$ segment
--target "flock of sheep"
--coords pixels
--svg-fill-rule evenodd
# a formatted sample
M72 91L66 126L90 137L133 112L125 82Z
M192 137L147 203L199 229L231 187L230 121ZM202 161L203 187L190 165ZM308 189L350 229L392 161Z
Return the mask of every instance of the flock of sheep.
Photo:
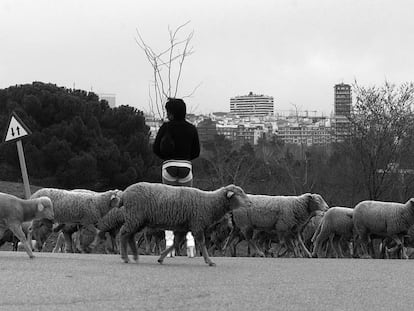
M92 238L76 246L84 251L88 248L92 250L109 239L114 249L118 249L118 238L123 262L129 262L129 248L134 260L138 260L136 234L140 232L161 232L171 229L174 233L174 244L160 253L159 264L174 249L179 249L185 241L186 233L191 231L195 237L197 249L201 252L206 264L215 266L209 255L216 248L221 252L231 249L234 256L238 242L246 240L249 247L259 256L270 254L278 257L288 253L297 257L324 257L333 255L337 257L377 257L381 254L408 258L406 244L411 242L410 236L414 222L414 197L404 204L391 202L365 201L358 204L354 208L338 207L329 207L321 195L308 193L296 196L277 196L246 194L239 186L229 185L210 192L195 188L177 187L155 183L140 182L127 187L124 191L112 190L101 192L80 189L72 190L45 188L38 190L27 201L8 194L0 193L0 246L13 233L21 242L29 257L33 258L31 240L35 239L39 251L52 231L60 232L54 251L58 250L64 243L66 252L74 251L72 235L83 230L93 232ZM27 237L23 229L29 223ZM82 240L80 233L78 240Z

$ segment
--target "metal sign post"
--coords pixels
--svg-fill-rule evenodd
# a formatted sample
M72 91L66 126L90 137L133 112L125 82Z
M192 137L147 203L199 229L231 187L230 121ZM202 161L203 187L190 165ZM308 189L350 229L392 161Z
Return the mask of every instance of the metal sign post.
M26 199L29 199L31 195L30 186L26 166L23 148L21 140L17 140L16 144L17 144L18 155L21 169L24 187L24 190Z
M21 140L22 137L28 136L31 132L24 124L20 119L14 111L10 117L8 128L3 141L7 142L16 141L18 154L22 175L25 195L26 199L29 199L31 195L30 186L26 166L24 154L23 147Z

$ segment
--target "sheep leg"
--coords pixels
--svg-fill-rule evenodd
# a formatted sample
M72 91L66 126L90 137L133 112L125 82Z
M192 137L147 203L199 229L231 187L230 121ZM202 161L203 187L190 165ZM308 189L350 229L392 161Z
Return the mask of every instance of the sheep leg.
M134 235L134 233L129 232L125 226L124 224L121 228L120 233L121 254L121 259L126 263L130 262L129 261L128 254L127 250L128 242L130 235Z
M224 244L222 248L223 253L225 254L225 253L227 249L228 245L230 245L236 237L235 229L233 228L230 233L228 237L225 239Z
M6 228L5 228L0 225L0 246L1 246L6 242L2 240L3 237L6 230Z
M302 254L300 252L299 246L296 240L290 238L289 237L288 242L293 253L296 258L298 258L302 257Z
M358 234L359 235L359 239L361 251L362 252L361 257L362 258L372 258L369 254L368 250L369 238L367 233L365 232L363 232Z
M30 227L27 234L27 239L30 247L33 252L34 250L34 249L32 241L32 231Z
M401 249L401 258L403 259L407 259L409 258L406 252L406 249L401 239L398 235L392 237L393 239Z
M119 253L118 244L116 239L116 235L114 235L111 233L109 233L112 246L112 251L114 254L118 254Z
M65 252L67 253L71 253L75 252L73 250L72 235L73 234L64 232L63 235L64 235L65 245Z
M205 236L203 231L202 231L195 233L195 238L197 243L200 247L205 263L209 265L210 266L215 266L216 264L210 259L205 243Z
M186 234L186 232L180 232L174 231L174 237L173 244L163 251L160 256L158 260L159 263L162 264L165 258L169 253L175 249L180 247L180 245L185 238Z
M145 230L143 233L143 237L145 245L145 254L148 255L151 253L151 237L148 231L149 230Z
M231 253L232 258L237 256L237 245L242 241L241 236L237 235L239 236L237 236L232 240L232 244L230 249ZM237 240L234 243L234 241L236 238ZM226 249L223 250L226 251Z
M134 261L138 261L138 253L137 246L135 240L135 234L130 234L128 237L127 241L131 250L133 257Z
M314 235L312 239L314 242L314 246L312 254L313 259L314 258L318 257L322 257L321 254L322 247L327 238L323 231L319 230L319 231L318 235Z
M9 225L9 228L13 233L20 241L23 245L26 251L30 258L34 258L34 256L33 254L30 246L22 229L21 224L14 224L16 223Z
M305 245L304 243L301 235L300 232L298 232L297 237L299 244L299 245L302 249L307 257L307 258L311 258L312 256L312 255Z
M237 235L235 228L233 228L230 233L229 235L225 240L224 244L222 248L223 255L225 255L226 252L228 247L233 243L236 238L237 238L237 242L232 246L233 250L231 253L232 257L235 257L236 255L236 247L239 242L240 242L240 238L239 235Z
M255 240L253 237L253 233L254 233L253 229L247 229L243 234L248 243L248 244L260 257L265 257L265 255L263 251L259 249L257 245L256 244Z
M55 246L52 251L54 253L56 253L60 251L64 243L64 236L63 232L60 232L58 235L57 240Z
M342 251L342 247L341 242L343 241L342 237L338 237L340 238L334 238L334 241L333 241L335 249L336 252L339 257L339 258L343 258L345 257Z

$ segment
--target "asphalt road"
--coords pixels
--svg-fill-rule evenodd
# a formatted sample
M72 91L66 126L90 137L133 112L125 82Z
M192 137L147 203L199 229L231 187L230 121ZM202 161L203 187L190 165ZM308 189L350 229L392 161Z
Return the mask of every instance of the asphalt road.
M182 257L166 258L163 265L157 264L157 256L140 256L139 263L124 264L118 255L34 253L37 257L31 261L24 252L0 251L0 310L139 310L412 310L414 305L414 260L323 259L303 259L245 258L215 257L216 267L208 267L200 257L192 258Z

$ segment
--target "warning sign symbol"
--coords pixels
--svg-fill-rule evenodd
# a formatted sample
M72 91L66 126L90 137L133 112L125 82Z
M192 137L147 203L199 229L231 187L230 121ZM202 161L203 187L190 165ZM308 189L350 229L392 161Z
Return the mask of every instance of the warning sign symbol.
M12 112L7 130L4 141L7 142L16 140L31 134L31 132L14 112Z

